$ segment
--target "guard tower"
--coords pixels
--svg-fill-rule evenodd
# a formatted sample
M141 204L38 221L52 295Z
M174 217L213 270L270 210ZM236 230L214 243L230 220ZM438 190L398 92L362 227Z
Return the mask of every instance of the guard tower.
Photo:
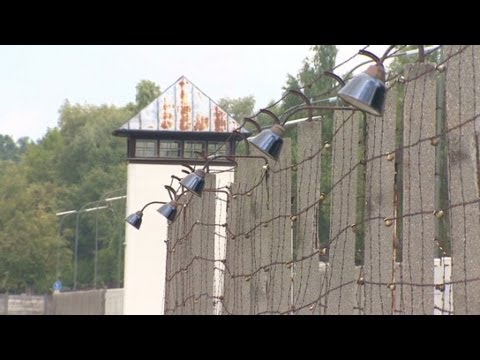
M113 132L113 135L127 137L128 178L127 183L127 214L135 212L151 201L170 201L169 195L163 186L170 184L172 174L183 178L181 164L200 165L206 163L195 152L220 155L234 155L235 144L240 138L231 133L241 125L184 76L182 76L156 99L121 127ZM148 207L144 213L142 226L139 231L126 223L126 229L124 287L124 314L163 314L166 261L166 244L168 225L166 219L159 215L154 207ZM233 172L225 172L216 175L217 188L233 182ZM224 158L211 163L210 168L214 170L232 166Z

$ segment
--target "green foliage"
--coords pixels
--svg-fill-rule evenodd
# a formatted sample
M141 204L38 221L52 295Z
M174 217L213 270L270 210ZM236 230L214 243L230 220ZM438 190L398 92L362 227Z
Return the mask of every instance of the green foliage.
M60 191L58 185L48 182L42 184L29 182L26 175L27 167L23 164L17 165L11 164L2 168L4 173L0 181L0 197L2 205L0 209L0 260L0 292L8 291L13 292L36 292L45 290L53 281L52 269L56 267L56 250L61 246L61 240L56 237L57 219L53 212L56 207L56 196Z
M233 117L237 121L242 124L244 117L249 117L253 115L255 104L255 98L251 95L245 97L234 99L227 98L223 98L218 101L218 105Z
M269 115L264 113L260 113L256 118L256 120L262 128L267 128L272 126L273 122L273 118ZM265 108L272 112L278 116L282 113L282 105L281 103L277 104L273 100L269 102L269 103Z
M6 135L0 135L0 159L3 160L12 160L16 158L17 156L16 151L17 153L17 148L15 143L14 141L10 136Z
M4 135L0 134L0 161L7 160L18 161L23 153L25 152L28 145L31 141L28 137L22 137L16 142L8 135Z
M65 287L71 289L73 277L73 257L77 214L55 217L57 211L79 209L90 201L95 206L96 202L106 197L124 195L126 184L126 145L124 139L112 136L112 131L134 116L139 106L147 104L159 94L160 89L152 82L142 80L137 87L137 105L128 104L124 107L70 104L67 100L59 110L60 116L58 127L49 130L45 136L34 144L27 138L21 138L16 143L7 135L0 136L0 230L0 292L19 293L23 292L44 293L49 291L57 276L61 276ZM80 214L79 219L77 288L92 287L94 277L95 239L98 244L98 258L97 285L122 286L123 278L123 256L125 200L109 203L108 209Z
M155 84L155 82L148 80L141 80L136 87L136 110L137 112L141 110L147 106L161 94L160 87Z
M250 117L254 115L255 100L253 96L252 95L244 97L235 99L226 98L222 98L218 101L218 105L233 117L238 123L242 124L245 117ZM237 155L244 155L246 152L245 144L242 142L237 145L236 152ZM245 128L252 132L253 129L249 124Z
M282 97L286 95L289 90L295 90L299 89L302 85L300 84L300 80L290 74L287 74L287 79L286 83L283 87L283 92ZM291 95L286 97L282 102L281 107L282 112L286 110L302 104L302 100L296 96ZM304 76L300 72L299 76L300 78Z
M303 86L305 86L305 94L312 99L320 96L332 89L336 82L332 78L323 76L324 71L331 70L335 65L336 56L338 51L335 45L316 45L312 47L313 55L312 60L306 60L302 70L299 74L298 77Z
M388 67L388 77L392 77L396 75L404 75L406 65L414 63L418 61L418 55L412 55L410 56L401 56L395 57ZM435 51L427 55L424 60L425 62L434 63L439 63L440 59L440 51ZM395 49L400 49L402 53L410 50L414 50L418 49L418 45L406 45L408 46L401 45L397 45ZM424 45L424 47L428 47L432 45Z

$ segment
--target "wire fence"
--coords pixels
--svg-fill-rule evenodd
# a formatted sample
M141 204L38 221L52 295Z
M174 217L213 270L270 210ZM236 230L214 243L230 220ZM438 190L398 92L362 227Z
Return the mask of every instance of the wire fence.
M321 122L307 121L298 125L296 157L292 157L291 140L286 138L279 161L258 158L240 159L228 194L212 192L206 193L200 198L187 195L181 217L169 227L165 306L165 314L480 314L480 241L480 177L478 173L480 161L477 97L480 92L480 46L441 46L441 60L436 64L420 62L407 65L403 76L395 75L389 78L387 99L383 116L377 117L353 110L335 110L323 117L323 122L331 122L332 134L323 134ZM214 188L215 175L209 174L206 188ZM251 154L261 157L261 153L252 149Z

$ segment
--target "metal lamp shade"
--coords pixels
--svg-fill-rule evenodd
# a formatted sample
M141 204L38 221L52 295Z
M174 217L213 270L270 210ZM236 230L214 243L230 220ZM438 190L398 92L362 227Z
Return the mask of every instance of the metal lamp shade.
M354 77L350 82L349 82L338 92L338 96L347 103L363 111L378 116L382 116L384 104L385 101L386 89L384 82L366 73L362 73Z
M251 144L269 157L275 160L278 160L281 150L283 146L283 138L284 128L280 125L275 124L271 129L264 130L257 135L253 137L247 139L249 142Z
M139 229L142 223L142 219L143 213L139 211L130 215L125 219L127 223L128 223L133 226L137 229Z
M176 218L178 210L177 207L177 203L173 201L170 201L172 202L163 205L157 210L160 214L164 216L168 221L173 222Z
M180 184L188 190L197 196L201 197L205 184L205 171L199 169L188 175L180 181Z

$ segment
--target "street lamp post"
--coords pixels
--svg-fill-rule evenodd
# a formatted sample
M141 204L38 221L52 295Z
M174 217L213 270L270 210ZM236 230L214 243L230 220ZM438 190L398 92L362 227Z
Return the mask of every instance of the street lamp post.
M94 288L96 289L97 280L98 258L98 212L96 213L95 234L95 240L94 263ZM126 195L109 198L106 197L121 191L124 192L126 191L125 187L120 189L115 190L105 193L97 202L97 207L98 207L101 201L110 202L126 198Z
M120 287L121 269L121 265L122 263L121 258L123 246L123 241L124 241L122 237L119 237L118 243L117 260L117 285L118 289ZM126 199L127 197L125 194L124 196L116 197L117 198L106 199L106 201L112 201L122 199ZM114 210L112 207L114 221L117 221L118 217L116 216L118 215Z
M73 284L73 289L76 290L77 270L77 264L78 248L79 228L79 222L80 214L83 212L87 212L99 210L108 208L108 206L97 206L93 208L90 208L86 209L87 206L95 204L98 204L98 201L95 201L84 204L81 209L77 211L76 226L75 238L74 259L74 263Z
M117 189L119 190L112 191L105 194L102 199L84 204L79 210L73 210L56 213L57 216L68 215L73 214L77 214L76 219L75 239L74 250L74 260L73 283L73 289L76 290L77 276L78 251L79 229L79 221L81 213L86 212L96 211L109 208L108 205L99 206L102 201L106 203L126 198L126 195L109 198L106 198L106 196L111 194L126 189ZM95 239L95 258L94 281L96 287L97 263L98 239L98 212L97 214L96 222ZM59 273L59 253L57 250L57 277ZM67 216L66 216L60 221L59 232L59 237L61 234L61 229L63 221ZM97 205L91 208L87 208L87 206L95 204Z
M78 211L74 210L70 210L72 211L68 211L56 213L56 216L61 216L65 215L60 221L58 235L58 242L56 258L56 277L58 281L58 279L60 275L59 265L60 249L60 241L62 233L62 226L64 221L68 216L76 213Z

